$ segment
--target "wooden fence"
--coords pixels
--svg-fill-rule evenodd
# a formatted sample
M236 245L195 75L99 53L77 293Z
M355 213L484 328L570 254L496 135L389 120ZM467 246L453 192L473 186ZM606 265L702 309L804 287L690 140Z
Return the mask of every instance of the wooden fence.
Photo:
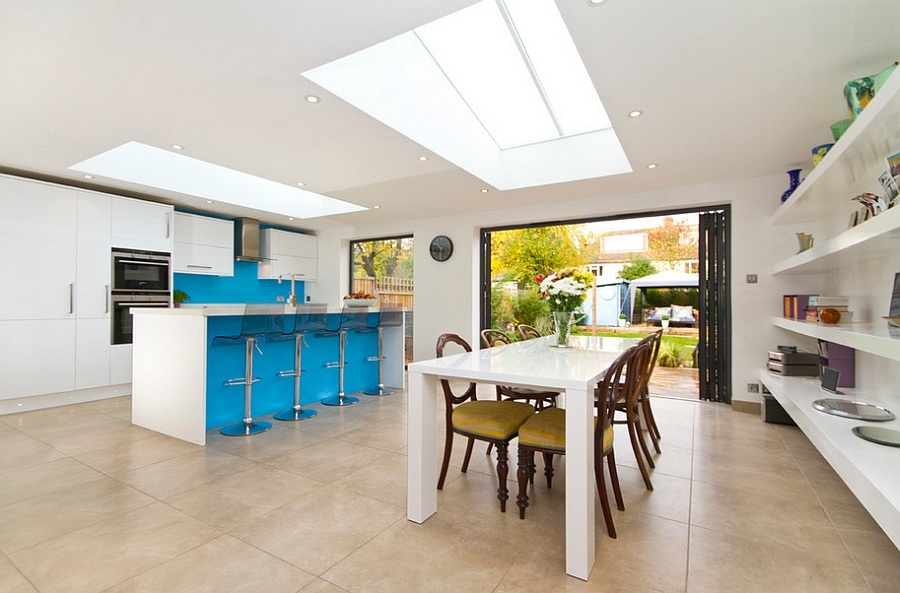
M363 292L375 295L382 304L389 306L398 306L410 310L414 310L413 287L413 280L408 278L390 277L355 277L353 281L351 292Z

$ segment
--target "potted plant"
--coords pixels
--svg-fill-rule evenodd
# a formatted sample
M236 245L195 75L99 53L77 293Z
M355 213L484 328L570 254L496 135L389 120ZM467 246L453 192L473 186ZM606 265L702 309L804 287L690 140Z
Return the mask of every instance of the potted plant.
M663 329L667 329L669 326L669 315L665 314L663 314L660 319L661 319L661 325Z
M625 327L626 325L626 317L625 313L621 313L619 314L618 323L618 327Z
M179 307L184 302L189 301L190 299L189 295L185 292L181 290L175 290L173 293L173 299L175 308Z

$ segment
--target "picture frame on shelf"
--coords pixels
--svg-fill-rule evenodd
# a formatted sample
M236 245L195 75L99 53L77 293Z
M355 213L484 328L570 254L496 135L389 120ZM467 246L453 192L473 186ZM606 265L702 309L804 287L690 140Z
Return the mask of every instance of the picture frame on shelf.
M889 163L889 169L885 170L878 178L879 182L884 190L885 194L884 198L886 207L889 208L896 204L900 195L900 188L896 177L892 176L890 165Z
M895 179L900 178L900 152L894 154L887 157L886 160L888 166L888 170L891 176Z
M891 299L890 304L889 315L885 317L891 326L900 327L900 271L894 275L894 279Z
M861 211L855 210L850 213L848 224L848 229L855 227L858 223L858 218Z

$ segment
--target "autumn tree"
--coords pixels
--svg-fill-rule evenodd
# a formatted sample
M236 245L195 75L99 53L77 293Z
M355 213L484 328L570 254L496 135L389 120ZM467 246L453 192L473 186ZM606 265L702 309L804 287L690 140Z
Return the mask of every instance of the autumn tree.
M658 271L651 260L644 256L639 256L632 259L628 263L624 265L618 276L623 279L628 280L633 280L654 274Z
M534 277L539 274L545 274L563 267L580 266L587 263L578 243L578 230L571 225L523 228L492 233L492 270L495 277L525 285L533 281Z
M675 269L675 262L687 260L696 260L698 256L697 236L691 225L684 221L675 222L671 215L663 218L663 224L648 231L648 254L651 260L665 264L670 269Z

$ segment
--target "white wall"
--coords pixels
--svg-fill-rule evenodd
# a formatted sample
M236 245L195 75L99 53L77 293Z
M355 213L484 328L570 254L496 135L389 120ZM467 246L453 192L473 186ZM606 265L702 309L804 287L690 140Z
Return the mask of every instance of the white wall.
M808 279L772 279L767 273L772 264L796 252L797 244L791 228L772 230L767 219L780 203L780 197L786 186L786 177L780 175L763 178L740 180L538 206L375 225L360 228L348 227L319 234L319 281L306 289L313 299L336 303L348 289L348 244L350 240L412 233L415 240L415 324L414 347L416 360L432 358L437 337L444 332L457 332L476 346L478 342L478 241L480 228L514 224L651 212L666 209L730 203L732 210L732 251L731 255L733 319L733 400L759 401L758 395L746 393L746 383L757 383L757 369L765 364L766 352L788 338L769 323L769 317L780 315L783 293L810 291ZM428 254L429 241L437 234L445 234L454 241L454 256L447 262L437 263ZM759 284L745 284L745 274L758 274Z

